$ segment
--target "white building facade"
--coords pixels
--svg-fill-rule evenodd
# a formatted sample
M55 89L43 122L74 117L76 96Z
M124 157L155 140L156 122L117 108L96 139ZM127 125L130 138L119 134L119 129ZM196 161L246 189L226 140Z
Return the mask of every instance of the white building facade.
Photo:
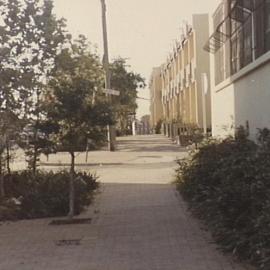
M152 130L155 130L156 127L163 118L162 96L162 87L161 72L162 68L160 67L155 67L157 68L153 68L149 84L150 96L150 125Z
M185 25L185 29L184 33L169 56L166 62L161 66L163 119L164 133L172 138L191 134L194 129L205 129L206 132L211 130L211 102L210 91L204 91L202 83L202 74L209 80L210 72L210 57L208 53L203 50L203 46L209 34L209 18L208 14L197 14L192 16L192 25Z
M206 45L205 49L212 53L211 61L212 87L212 130L213 136L219 136L223 137L229 134L234 135L237 128L241 126L245 127L249 132L251 138L255 140L258 129L266 128L270 128L270 0L223 0L217 9L213 16L213 33Z

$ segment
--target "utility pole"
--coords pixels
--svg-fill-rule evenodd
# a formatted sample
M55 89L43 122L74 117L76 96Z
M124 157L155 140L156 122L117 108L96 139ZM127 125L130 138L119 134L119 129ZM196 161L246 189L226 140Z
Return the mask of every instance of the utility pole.
M109 61L108 44L107 31L106 12L106 5L105 0L101 0L102 14L103 37L104 47L103 65L105 72L106 76L105 81L105 89L111 89L110 84L110 78L111 80L109 65ZM115 130L114 126L108 125L108 147L109 151L115 151ZM105 94L110 102L112 101L112 100L109 94Z

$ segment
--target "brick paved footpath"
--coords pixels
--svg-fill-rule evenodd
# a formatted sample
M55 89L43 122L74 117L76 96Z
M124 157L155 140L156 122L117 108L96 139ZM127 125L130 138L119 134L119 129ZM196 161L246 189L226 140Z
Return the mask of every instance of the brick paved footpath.
M201 229L201 225L187 213L185 204L170 183L173 178L175 164L173 160L177 157L181 158L186 152L171 144L167 139L159 136L129 138L121 139L118 153L96 152L96 162L103 165L89 168L99 173L102 186L95 203L81 217L92 217L92 224L82 225L56 226L47 226L51 219L35 220L1 224L0 229L0 270L233 270L243 270L248 268L233 262L231 257L225 256L217 249L208 233ZM91 152L91 162L95 162L95 158ZM82 169L89 169L85 164ZM56 163L59 157L54 157Z

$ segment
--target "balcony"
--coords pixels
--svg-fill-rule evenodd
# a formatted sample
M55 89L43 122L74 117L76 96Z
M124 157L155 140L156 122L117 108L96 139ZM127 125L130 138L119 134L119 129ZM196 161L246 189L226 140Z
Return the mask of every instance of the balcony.
M185 84L185 75L184 70L181 70L180 77L180 83L181 85L180 90L183 91Z
M190 66L190 79L191 83L194 83L196 79L196 65L194 57L191 61Z
M190 68L191 70L190 65L189 63L185 68L185 87L188 88L190 84L191 80L189 79L191 79L190 74L191 76L190 72Z
M181 75L181 71L178 75L178 94L179 94L182 88L182 84Z
M170 91L169 89L170 95L170 99L172 99L174 95L174 83L172 80L170 83Z
M181 85L179 75L178 77L176 89L176 94L178 95L180 93Z

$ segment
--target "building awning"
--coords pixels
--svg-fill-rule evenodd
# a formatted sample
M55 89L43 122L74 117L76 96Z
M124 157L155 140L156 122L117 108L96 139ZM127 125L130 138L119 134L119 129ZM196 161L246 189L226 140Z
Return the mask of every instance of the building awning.
M215 31L210 37L204 47L204 51L205 50L211 53L216 53L230 37L226 30L226 21L230 18L228 17L227 17L219 24L215 30Z
M265 0L233 0L232 2L239 7L244 8L242 9L249 10L251 12L253 12L262 5L264 4Z
M248 20L252 13L264 3L264 0L255 0L257 1L249 0L232 0L232 7L228 15L221 22L216 28L214 33L210 37L204 47L204 51L205 50L211 53L215 53L223 46L225 42L241 29L247 20Z

